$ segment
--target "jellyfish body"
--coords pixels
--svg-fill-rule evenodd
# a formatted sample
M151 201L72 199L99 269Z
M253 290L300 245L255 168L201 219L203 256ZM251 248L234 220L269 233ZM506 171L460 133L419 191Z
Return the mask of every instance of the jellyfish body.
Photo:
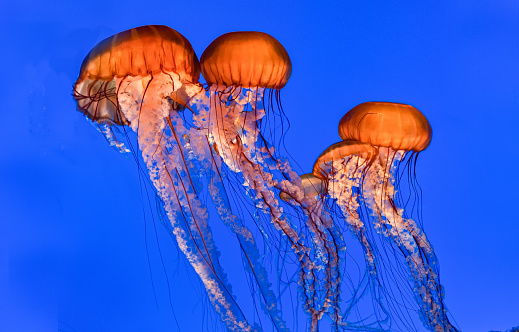
M354 226L354 233L358 234L367 254L367 259L375 272L377 267L368 250L369 241L363 235L365 226L356 212L362 204L369 210L375 230L392 241L404 257L412 277L415 296L424 325L435 331L457 331L448 320L443 301L443 292L440 284L434 251L420 225L408 215L412 214L405 210L406 203L398 197L400 184L406 182L412 187L416 186L414 175L414 163L419 152L427 148L432 138L432 130L429 123L423 114L415 108L409 105L384 102L368 102L356 106L341 119L339 125L339 134L344 141L335 145L349 145L350 140L354 140L357 151L348 151L346 159L337 153L328 158L329 163L317 163L313 173L329 179L328 191L338 202L346 216L347 223ZM357 148L359 144L373 147L369 155ZM359 193L356 197L350 197L352 183ZM413 175L403 180L406 171Z
M232 290L219 261L219 253L216 248L208 221L207 209L199 197L200 174L193 170L193 163L188 153L190 132L194 128L187 128L179 112L188 101L190 97L200 89L197 85L200 69L198 60L188 40L170 27L153 25L140 27L125 31L108 38L96 45L83 61L79 77L74 87L74 95L80 111L93 121L103 127L104 134L111 133L113 125L128 126L137 133L138 145L151 180L163 203L178 245L200 278L212 304L230 331L251 331L252 327L246 321L232 294Z
M283 113L280 103L280 89L284 87L291 74L291 61L284 47L273 37L265 33L249 31L228 33L219 37L208 46L201 57L201 70L208 84L209 97L201 96L197 99L196 95L192 102L199 111L194 123L207 135L209 143L230 171L241 174L244 187L258 209L268 215L272 224L289 244L300 263L301 296L306 310L311 318L311 330L315 331L324 313L335 315L339 299L336 289L340 282L339 261L340 240L332 241L332 237L337 236L331 228L331 220L316 197L305 194L300 178L287 161L278 155L270 140L276 141L274 137L265 137L265 127L273 113ZM278 192L286 194L303 209L305 217L301 225L296 225L287 216L278 199ZM302 228L308 228L311 234L307 237L302 236ZM323 277L316 277L321 270Z
M301 180L301 185L305 196L315 196L323 194L324 191L323 182L321 179L315 176L311 173L307 173L300 176ZM289 201L291 199L289 195L284 192L280 192L280 198L285 201Z
M362 176L372 163L374 158L378 152L372 145L352 140L345 140L334 144L327 148L317 159L314 165L313 171L313 175L325 182L326 191L330 197L336 201L342 212L349 228L362 245L370 271L375 273L374 255L367 235L366 227L358 213L359 205L359 195L358 190L361 186Z

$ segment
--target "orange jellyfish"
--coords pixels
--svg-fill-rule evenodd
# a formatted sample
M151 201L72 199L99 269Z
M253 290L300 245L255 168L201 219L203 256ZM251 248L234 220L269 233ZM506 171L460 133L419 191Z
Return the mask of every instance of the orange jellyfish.
M274 145L277 140L274 133L279 126L274 122L275 116L283 114L280 99L280 91L286 84L291 74L291 61L284 47L274 38L266 33L249 31L227 33L214 40L201 55L201 68L208 85L209 96L198 94L190 101L190 105L198 112L193 116L194 124L205 137L214 152L209 158L222 162L228 171L243 176L239 180L244 186L248 196L253 199L255 207L267 215L274 226L292 249L300 263L300 281L303 285L304 308L310 315L311 331L317 330L319 321L324 314L337 315L338 295L336 288L340 282L339 263L340 239L333 240L337 235L332 228L332 222L318 199L314 196L305 195L299 176L292 169L288 161L279 156ZM290 219L278 200L278 192L284 193L302 208L305 216L301 225ZM219 174L225 170L219 166ZM308 229L310 234L302 236Z
M109 141L123 152L127 150L113 135L113 126L129 126L137 135L138 146L152 182L163 203L163 207L170 221L177 244L200 278L214 307L230 331L252 331L252 327L246 321L232 294L232 290L219 262L219 253L215 246L209 225L207 209L199 197L200 185L200 174L194 170L193 160L189 158L190 136L197 136L197 130L187 125L180 113L191 97L201 90L198 82L200 67L198 59L189 41L178 32L166 26L150 25L127 30L105 39L95 46L83 61L79 76L74 86L74 95L79 110L98 125Z
M243 166L238 164L239 155L245 153L250 160L256 158L261 160L270 158L274 149L265 147L266 141L262 133L258 129L258 125L267 112L274 109L272 102L274 97L279 105L280 91L286 84L291 74L291 61L284 47L273 37L264 32L235 32L224 34L213 41L206 49L201 57L201 63L202 73L209 86L209 114L205 115L209 118L209 138L217 147L219 154L231 169L239 171ZM256 147L259 140L262 146Z
M357 287L351 292L350 299L342 309L342 325L352 329L375 331L386 331L389 327L390 322L389 317L394 314L387 305L382 294L385 290L381 286L378 279L377 262L377 251L370 233L369 224L361 210L362 203L361 190L363 178L377 156L378 150L370 144L352 140L345 140L331 145L323 151L314 164L312 173L323 182L323 190L332 200L327 202L331 212L337 206L340 211L333 213L336 226L342 218L346 227L342 232L350 232L361 246L365 258L366 268L363 276L361 276ZM351 322L351 314L358 314L355 305L362 300L370 300L374 302L370 305L365 305L372 310L363 314L364 319L360 322Z
M392 241L402 254L412 277L415 296L419 306L420 317L426 327L434 331L456 331L448 319L443 300L443 291L440 284L434 251L420 225L412 218L413 210L420 207L419 202L412 201L416 195L419 199L418 187L414 174L417 155L429 146L432 136L432 129L426 117L418 110L410 105L385 102L368 102L356 106L344 115L339 124L339 135L344 140L354 140L366 144L370 144L376 148L376 154L357 175L358 162L348 166L347 175L359 189L358 204L364 206L372 217L375 230ZM341 197L343 184L338 186L329 186L328 189L332 196ZM349 196L346 203L339 200L339 204L347 206L348 211L355 211L356 205L351 205ZM405 183L411 189L408 197L404 197L401 189Z
M365 226L357 211L359 209L358 190L363 174L371 164L378 151L372 145L352 140L346 140L334 144L327 148L317 159L313 168L313 175L320 179L325 183L325 187L324 191L333 199L341 209L348 226L361 243L371 270L375 272L374 257L366 232Z

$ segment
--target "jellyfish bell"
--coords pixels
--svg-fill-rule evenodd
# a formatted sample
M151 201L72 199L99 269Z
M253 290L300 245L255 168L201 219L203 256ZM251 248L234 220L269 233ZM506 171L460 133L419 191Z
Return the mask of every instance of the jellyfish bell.
M357 210L359 206L355 191L354 189L361 187L364 174L378 154L378 149L369 144L353 140L345 140L331 145L323 151L314 164L313 170L312 174L323 181L326 193L337 202L343 213L346 221L358 238L363 238L362 231L363 224L360 218L357 214ZM364 250L368 253L371 251L366 240L362 240L364 246Z
M395 192L398 190L401 180L407 181L413 187L416 182L413 165L419 153L428 147L432 138L432 129L426 117L416 108L407 104L387 102L365 102L354 107L341 118L338 129L340 138L346 140L350 139L370 144L377 148L379 163L384 169L387 181L391 172L403 172L405 168L399 165L409 166L410 176L403 177L396 176L399 180L396 184Z
M345 140L331 145L323 151L314 164L312 175L322 180L324 187L324 191L334 200L335 200L341 209L349 226L355 228L354 231L355 236L362 237L359 227L364 226L357 213L359 205L357 197L358 191L362 185L363 176L369 168L378 154L378 149L369 144L353 140ZM370 252L368 244L363 240L366 252Z
M159 25L149 25L135 28L121 32L105 39L96 45L85 58L82 63L79 76L74 85L74 97L77 103L78 110L95 122L122 125L126 125L130 122L121 111L118 99L118 94L122 82L128 78L140 80L144 89L152 76L168 76L173 84L177 86L170 94L171 98L181 105L187 105L189 98L184 85L197 84L200 72L200 65L191 45L185 37L170 27Z
M426 149L430 144L432 137L432 129L426 117L417 109L410 105L398 103L384 102L366 102L356 106L345 114L341 119L339 123L339 136L344 140L350 139L372 144L374 146L391 148L394 150L400 150L420 152Z
M227 33L217 38L209 45L201 56L202 72L204 77L209 85L217 84L226 87L234 86L247 88L256 87L261 87L269 89L281 89L286 85L291 74L291 61L285 48L273 37L266 33L253 31L244 31Z
M334 163L338 162L344 164L345 164L345 159L356 158L362 163L368 163L373 157L377 155L377 149L370 144L350 139L349 139L336 143L325 149L317 159L314 165L312 174L317 177L326 180L332 172L342 169L339 167L334 167Z
M316 177L311 173L307 173L300 176L301 178L303 190L305 196L316 196L322 194L324 189L323 185L322 180Z
M416 181L415 168L418 154L429 146L432 138L432 129L426 117L416 108L406 104L386 102L367 102L356 106L346 113L339 122L339 135L344 140L351 139L370 144L377 148L378 162L373 164L371 175L379 177L378 181L386 184L383 188L391 201L401 198L399 188L405 183L412 188L419 188ZM412 194L418 197L419 193Z

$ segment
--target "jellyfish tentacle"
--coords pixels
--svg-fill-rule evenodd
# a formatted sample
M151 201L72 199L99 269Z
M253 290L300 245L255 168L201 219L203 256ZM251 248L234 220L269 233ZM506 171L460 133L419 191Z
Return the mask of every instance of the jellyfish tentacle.
M237 216L233 214L227 196L223 183L220 171L221 167L218 163L211 149L211 146L207 137L204 133L197 130L191 130L190 135L192 144L189 145L188 151L192 157L192 160L196 160L201 169L205 169L206 175L210 180L208 190L219 214L221 219L224 223L236 236L245 259L244 263L247 268L252 274L259 287L261 295L263 299L262 305L263 309L270 317L278 331L289 331L286 327L286 323L281 317L281 312L276 304L276 298L270 287L267 271L260 261L259 251L250 231ZM190 170L193 171L194 165L189 165Z
M362 278L352 293L348 305L342 313L337 325L342 326L347 323L343 322L349 315L351 310L369 290L373 296L373 300L385 311L378 295L380 291L378 284L378 275L374 249L368 237L368 230L358 211L361 205L359 201L362 177L365 171L373 161L374 147L359 142L350 140L336 143L327 148L319 157L314 166L313 175L322 179L325 183L326 192L342 212L336 217L343 219L348 229L354 237L358 239L364 253L367 268L367 272ZM378 318L376 324L382 324Z
M180 86L171 81L171 76L158 74L152 77L144 84L133 78L125 78L129 83L117 93L121 107L133 130L137 132L139 147L153 183L164 203L164 207L172 225L175 237L180 248L201 279L205 287L213 306L229 329L233 331L252 331L252 327L247 322L235 301L218 260L219 254L213 242L211 232L207 224L207 213L198 198L182 152L183 147L176 133L179 126L174 126L170 118L171 106L165 97L171 94L174 88ZM173 146L178 153L169 153L167 145ZM169 127L172 138L167 138L166 131Z
M342 320L340 312L340 291L341 277L339 267L341 263L340 251L344 250L344 245L341 240L342 238L334 228L332 220L321 201L318 197L306 195L302 189L300 181L289 180L282 180L280 185L277 188L284 194L291 197L294 203L302 209L306 216L306 224L309 228L314 242L315 248L318 252L318 257L322 257L324 264L325 277L324 282L325 294L320 309L315 309L316 304L313 305L312 314L315 318L311 329L317 329L317 323L326 311L332 317L332 329ZM278 166L277 168L283 171L287 177L298 177L290 168L287 162L282 162L279 158L276 162ZM325 253L320 254L323 249ZM298 184L293 184L292 181ZM270 158L274 159L272 155Z
M241 159L239 168L244 175L249 186L259 192L262 201L268 208L276 223L280 222L281 212L276 212L278 209L277 200L272 193L273 188L283 189L295 196L300 197L299 201L307 216L306 223L310 230L318 255L324 262L324 268L325 278L323 282L325 286L325 295L321 306L316 303L316 282L310 282L307 288L308 295L306 297L307 309L311 314L311 330L317 330L317 324L324 312L331 308L338 313L338 292L334 291L340 283L339 273L337 268L339 265L338 248L333 246L326 235L325 224L331 225L331 222L322 222L323 216L315 212L318 211L322 213L323 209L318 207L317 199L304 201L304 195L300 186L295 188L293 186L291 191L287 189L289 181L283 180L279 182L274 180L270 172L270 168L285 171L289 170L289 166L274 158L268 144L255 126L257 122L257 116L246 123L246 119L239 121L242 127L247 128L252 134L254 138L239 134L234 137L238 144L237 151L234 155L235 159ZM255 143L260 138L265 148L257 149ZM257 101L250 102L249 95L247 99L248 103L252 104L252 109L257 110ZM287 223L283 221L278 226L286 230ZM268 160L274 163L275 167L269 166ZM318 280L313 271L312 280ZM242 101L235 98L237 105ZM326 255L318 253L325 250ZM238 127L235 132L240 132ZM308 276L306 276L304 280L308 280Z
M273 225L286 236L290 243L301 264L301 279L304 286L304 303L312 316L311 320L314 331L322 315L320 311L313 309L317 298L315 294L317 279L314 270L316 266L309 254L312 250L305 245L296 231L287 219L274 194L273 188L280 183L272 177L270 166L266 163L263 152L270 149L257 147L257 140L261 135L257 127L257 120L266 114L256 106L255 102L251 105L251 95L256 95L244 89L223 90L217 85L213 85L209 88L210 96L210 103L215 107L210 107L207 116L210 120L208 129L214 142L218 146L219 154L224 162L232 171L241 173L245 181L245 186L254 194L254 198L259 207L269 214ZM249 112L242 112L245 105L253 109ZM243 97L243 91L248 95ZM219 101L224 99L225 103Z
M396 164L405 157L405 151L396 151L388 148L382 150L380 162L373 165L373 169L368 172L364 190L366 203L373 212L376 218L375 228L385 236L391 238L404 255L414 281L422 319L426 325L432 327L436 331L456 331L447 318L443 303L443 292L438 280L438 274L435 269L436 257L432 248L424 233L413 219L403 217L404 210L396 205L394 198L396 193L394 185L395 179L393 175Z
M373 250L366 234L367 230L365 225L357 211L360 205L358 201L358 194L354 194L354 188L360 188L360 184L364 168L368 166L370 161L366 160L359 156L349 156L345 159L333 160L329 162L331 171L327 172L328 192L332 199L337 200L337 203L342 212L347 225L349 229L359 240L362 246L370 272L376 275L376 266L375 264Z
M248 229L243 225L241 225L241 231L236 232L243 253L246 260L247 265L252 273L260 289L263 299L263 310L266 311L274 323L278 331L288 331L286 324L281 317L281 313L276 304L276 299L274 294L271 290L268 280L267 272L260 260L259 252L254 240ZM232 214L228 201L224 192L225 191L220 189L224 186L221 181L217 176L218 182L211 183L210 190L213 199L224 222L228 219L227 226L234 229L238 227L238 221L236 216Z

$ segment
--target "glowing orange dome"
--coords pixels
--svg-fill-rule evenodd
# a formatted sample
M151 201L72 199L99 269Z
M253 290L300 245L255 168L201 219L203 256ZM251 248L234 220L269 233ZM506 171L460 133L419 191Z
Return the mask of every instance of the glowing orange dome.
M82 112L92 120L101 123L129 124L119 109L117 94L116 78L133 77L149 78L153 75L164 73L183 83L197 83L200 72L200 67L198 59L189 41L178 32L166 26L156 25L148 25L135 28L116 34L103 40L94 47L85 58L82 64L79 76L74 87L74 97L77 102L78 110ZM177 102L185 106L189 97L182 91L176 90L170 97Z
M182 79L197 83L200 72L199 62L189 41L181 34L169 27L160 25L150 25L135 28L121 32L105 39L96 45L85 58L82 64L77 84L85 79L111 80L115 77L136 76L145 76L165 71L178 73Z
M432 129L426 117L417 109L412 106L404 104L387 102L367 102L356 106L344 115L340 121L339 126L339 135L343 140L352 139L371 144L375 146L384 147L390 147L394 150L419 151L425 150L430 144L432 137Z
M285 86L291 74L291 61L284 47L274 38L266 33L250 31L236 32L227 33L215 39L207 48L201 56L201 65L202 73L209 85L218 84L226 86L257 87L280 89Z

